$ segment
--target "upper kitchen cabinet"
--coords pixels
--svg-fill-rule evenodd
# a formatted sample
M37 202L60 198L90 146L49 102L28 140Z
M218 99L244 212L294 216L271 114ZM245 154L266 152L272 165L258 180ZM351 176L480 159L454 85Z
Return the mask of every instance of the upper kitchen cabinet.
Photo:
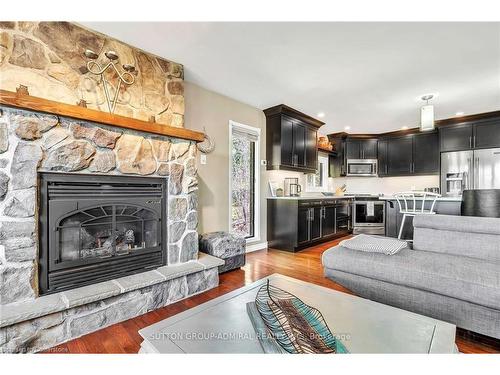
M346 141L344 137L338 136L328 135L328 140L332 143L334 147L335 155L329 155L329 177L341 177L346 175L346 163L345 165L346 157Z
M378 174L380 177L389 176L401 176L414 175L439 174L439 145L437 132L430 133L422 133L381 138L378 142Z
M285 105L281 104L264 110L266 117L266 149L267 169L279 169L292 170L307 173L315 173L317 168L317 131L324 123Z
M496 118L478 121L473 121L465 123L448 125L439 127L440 145L440 151L443 152L487 148L493 148L500 147L500 118Z
M388 167L387 152L388 140L386 139L379 139L377 144L378 152L378 176L380 177L387 176L388 174Z
M472 148L473 136L473 128L472 124L461 124L459 125L455 125L443 127L439 127L440 149L442 152L467 150Z
M500 147L500 118L491 120L480 122L474 124L474 129L473 148L493 148Z
M387 141L387 175L389 176L408 175L412 173L413 167L412 162L413 164L412 148L413 140L411 136L404 136L402 137L389 138Z
M346 142L346 155L347 159L377 159L377 138L367 139L362 139L348 138Z
M413 174L435 174L439 173L439 140L437 132L431 132L429 133L422 133L413 135Z

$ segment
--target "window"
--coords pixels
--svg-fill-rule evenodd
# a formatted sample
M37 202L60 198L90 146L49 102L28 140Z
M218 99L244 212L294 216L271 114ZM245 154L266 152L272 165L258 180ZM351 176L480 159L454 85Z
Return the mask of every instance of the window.
M243 236L249 241L254 240L258 240L258 211L256 202L259 202L259 172L258 163L259 147L260 129L230 121L230 232Z
M327 156L319 155L318 158L318 168L316 174L308 174L306 180L306 190L309 192L319 192L328 190L328 169L329 161Z

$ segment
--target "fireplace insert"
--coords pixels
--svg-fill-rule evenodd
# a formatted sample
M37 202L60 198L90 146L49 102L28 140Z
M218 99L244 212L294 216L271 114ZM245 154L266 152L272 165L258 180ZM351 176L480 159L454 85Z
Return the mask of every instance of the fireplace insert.
M50 173L40 173L39 248L39 282L40 294L46 294L74 288L145 271L166 264L166 220L167 182L166 178Z

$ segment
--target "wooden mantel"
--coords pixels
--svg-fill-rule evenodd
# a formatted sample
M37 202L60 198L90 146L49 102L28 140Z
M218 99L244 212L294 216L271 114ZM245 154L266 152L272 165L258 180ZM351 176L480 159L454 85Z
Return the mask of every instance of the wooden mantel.
M41 112L94 122L107 125L165 136L199 142L204 141L204 134L199 132L183 128L178 128L166 125L150 122L86 108L80 106L67 104L28 95L13 92L0 89L0 104L2 105Z

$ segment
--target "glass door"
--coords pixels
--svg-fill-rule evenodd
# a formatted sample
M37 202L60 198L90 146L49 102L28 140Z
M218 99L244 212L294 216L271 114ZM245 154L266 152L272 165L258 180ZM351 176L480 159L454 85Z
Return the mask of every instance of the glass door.
M106 203L69 212L55 222L54 240L50 246L55 252L53 261L53 265L57 268L73 266L101 261L102 259L131 254L140 251L157 249L160 245L161 239L161 220L157 212L138 205L118 203Z
M230 126L231 134L230 151L230 231L248 239L256 239L258 232L257 228L258 220L256 220L257 214L257 205L259 193L259 170L258 166L259 142L260 130L232 122L231 121Z

